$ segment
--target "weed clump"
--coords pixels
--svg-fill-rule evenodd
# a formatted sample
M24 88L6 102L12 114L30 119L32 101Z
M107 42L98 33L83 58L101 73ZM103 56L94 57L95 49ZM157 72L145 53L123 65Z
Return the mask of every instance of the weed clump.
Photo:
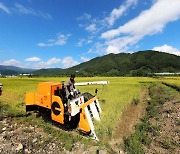
M151 99L148 103L148 105L146 109L147 113L150 119L151 118L157 116L158 114L157 102L155 100Z
M144 153L144 150L142 145L140 141L139 141L137 136L135 135L133 135L129 137L124 139L124 143L125 147L124 147L127 152L130 153Z
M138 98L133 98L132 104L138 105L140 103L140 99Z
M162 143L162 147L166 149L172 149L172 146L169 138L168 137L164 137L161 143Z
M135 128L135 133L128 137L124 139L125 151L127 151L129 153L144 153L144 150L143 145L145 145L149 146L151 142L151 141L147 135L147 133L150 129L150 126L148 122L143 122L142 120L142 122L136 125Z

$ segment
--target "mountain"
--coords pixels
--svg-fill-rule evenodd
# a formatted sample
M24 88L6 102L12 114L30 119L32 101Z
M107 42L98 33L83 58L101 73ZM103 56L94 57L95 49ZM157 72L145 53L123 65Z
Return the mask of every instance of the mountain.
M0 65L0 74L3 75L16 75L22 73L29 73L35 71L35 69L30 69L22 68L14 66L8 66Z
M57 68L49 68L47 69L43 69L37 70L33 72L32 73L36 75L48 75L50 76L53 75L51 76L56 75L64 75L66 70L65 69Z
M33 72L34 74L45 75L61 75L75 73L80 76L93 76L97 75L114 76L125 75L130 74L134 76L139 76L144 75L148 73L159 72L180 72L180 56L178 56L171 54L155 51L149 50L145 50L147 51L141 51L133 53L129 53L109 54L101 57L97 57L88 61L67 69L43 69Z
M68 71L72 72L80 70L81 72L84 71L84 73L88 73L96 75L101 74L108 75L120 75L131 74L142 73L165 72L180 72L180 57L171 54L165 53L150 50L148 51L141 51L133 53L132 54L128 53L111 54L100 57L95 58L85 63L81 64L78 65L68 69Z

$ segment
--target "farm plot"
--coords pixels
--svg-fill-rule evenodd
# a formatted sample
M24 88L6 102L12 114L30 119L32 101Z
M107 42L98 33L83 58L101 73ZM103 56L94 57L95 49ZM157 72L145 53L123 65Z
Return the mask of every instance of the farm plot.
M178 91L180 91L180 77L165 77L167 78L163 78L162 81L165 85L169 86L177 90Z
M98 95L100 102L101 107L103 111L101 118L101 122L95 122L96 133L101 140L111 139L113 136L113 131L116 126L119 119L123 111L132 101L134 99L138 100L140 96L141 90L141 86L140 82L153 81L155 79L145 78L131 78L126 77L122 78L114 77L94 77L92 78L76 78L76 82L91 81L108 80L110 83L107 85L97 85L81 86L77 86L78 90L79 88L81 92L89 92L93 94L96 88L98 89ZM7 111L9 115L18 115L25 114L25 92L36 91L39 82L46 81L56 81L61 82L66 80L68 78L5 78L0 80L4 86L3 94L0 98L1 106L5 106L8 105Z

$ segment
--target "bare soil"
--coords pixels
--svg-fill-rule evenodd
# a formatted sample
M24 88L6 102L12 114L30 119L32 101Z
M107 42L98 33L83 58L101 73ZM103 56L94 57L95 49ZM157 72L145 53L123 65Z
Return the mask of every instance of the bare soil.
M28 126L25 124L21 124L14 122L13 122L11 118L4 118L4 119L0 121L0 153L3 154L17 154L21 153L26 154L34 153L41 154L39 153L52 154L68 154L81 153L88 154L95 153L98 151L105 153L108 151L104 150L97 150L100 148L97 146L93 146L89 148L89 147L79 142L73 143L73 145L66 145L72 147L70 150L66 150L66 147L65 147L63 142L62 142L51 134L51 133L44 132L43 128L39 128L38 126L31 126L33 125Z
M174 90L171 88L170 87L168 91L161 92L161 87L159 90L157 87L156 92L157 93L156 95L161 98L165 98L163 102L157 106L159 111L158 116L151 118L150 121L153 125L159 126L160 129L158 134L156 135L151 134L153 133L149 133L148 135L151 140L151 145L145 149L146 153L160 153L167 154L171 153L178 154L180 153L180 93L175 90Z

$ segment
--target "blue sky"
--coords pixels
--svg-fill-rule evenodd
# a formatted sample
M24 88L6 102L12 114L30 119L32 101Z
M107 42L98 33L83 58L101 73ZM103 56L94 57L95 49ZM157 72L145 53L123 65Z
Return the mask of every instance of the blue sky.
M0 65L10 65L28 68L52 68L56 67L61 68L67 68L89 60L93 58L111 53L130 52L130 53L144 50L153 49L159 51L166 52L180 56L180 0L148 0L144 1L140 0L0 0Z

